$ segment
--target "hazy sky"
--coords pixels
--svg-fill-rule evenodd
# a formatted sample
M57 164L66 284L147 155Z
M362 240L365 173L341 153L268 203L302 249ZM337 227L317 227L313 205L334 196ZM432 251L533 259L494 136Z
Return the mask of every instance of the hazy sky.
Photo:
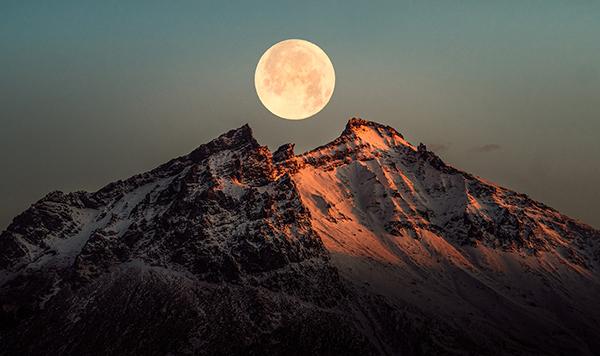
M183 155L227 131L249 122L259 142L274 151L281 144L295 141L297 154L334 140L353 116L393 126L414 146L422 142L451 165L525 194L600 229L600 1L595 1L324 1L20 1L2 0L0 4L0 230L4 229L12 218L51 191L97 190L110 182L152 169L174 157ZM316 116L300 121L279 120L261 105L254 88L254 69L264 51L277 42L292 38L306 39L318 45L328 54L336 70L336 89L328 106Z

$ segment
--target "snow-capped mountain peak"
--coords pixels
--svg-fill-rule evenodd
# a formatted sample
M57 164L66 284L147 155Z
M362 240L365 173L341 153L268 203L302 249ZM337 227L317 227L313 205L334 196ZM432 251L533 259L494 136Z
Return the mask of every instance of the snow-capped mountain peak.
M151 171L110 184L96 192L51 193L18 216L0 237L0 353L31 355L45 354L94 355L100 346L108 354L320 354L500 354L549 355L563 353L590 355L600 346L595 336L600 330L600 232L525 196L449 166L423 145L413 146L391 127L353 117L337 140L297 156L291 143L282 146L272 154L255 140L248 124L228 132L184 156L178 157Z

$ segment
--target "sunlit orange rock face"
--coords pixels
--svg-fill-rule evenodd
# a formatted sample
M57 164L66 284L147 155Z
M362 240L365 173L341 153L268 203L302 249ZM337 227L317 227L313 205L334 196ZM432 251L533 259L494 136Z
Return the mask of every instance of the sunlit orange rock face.
M595 355L600 347L600 232L525 196L449 166L423 145L413 147L394 128L355 118L350 120L338 140L297 156L289 143L272 153L257 142L246 124L148 172L110 184L96 192L51 193L20 214L0 237L0 354L39 355L96 355L100 349L110 354L178 355L283 354L338 355Z
M414 147L392 128L359 119L351 119L340 138L314 150L285 160L283 164L294 168L293 178L305 204L310 210L313 228L318 232L343 277L389 298L402 301L450 318L460 316L456 323L465 328L479 323L492 324L511 333L540 338L557 330L575 330L587 334L592 330L599 330L599 239L597 231L517 192L499 186L447 165L423 145ZM566 337L557 342L578 344L576 340Z
M521 194L486 181L447 165L422 145L416 148L404 140L402 136L392 128L359 119L351 119L340 139L299 156L289 156L279 164L283 166L293 166L293 176L304 202L310 210L314 227L318 230L327 248L332 252L401 264L407 261L407 251L414 251L414 258L408 260L420 264L447 260L467 266L498 271L506 270L509 266L484 251L493 251L503 258L516 259L532 256L567 265L569 270L585 275L597 261L583 258L582 254L588 256L596 246L595 241L586 237L595 234L595 230Z

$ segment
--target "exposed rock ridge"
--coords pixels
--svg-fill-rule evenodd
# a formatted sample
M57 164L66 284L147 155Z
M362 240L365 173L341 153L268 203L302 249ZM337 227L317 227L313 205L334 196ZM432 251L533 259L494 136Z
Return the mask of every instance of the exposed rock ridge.
M347 136L351 136L355 133L355 129L363 126L368 127L374 128L378 130L384 131L397 136L404 139L403 135L398 132L393 128L389 126L366 120L360 118L354 117L348 121L344 130L341 135L341 137Z
M389 135L393 137L397 137L403 140L403 136L394 129L388 126L365 120L356 117L349 120L343 132L338 138L327 144L318 147L303 154L297 157L301 157L330 148L334 148L352 141L357 141L357 129L364 127L370 128L380 133Z

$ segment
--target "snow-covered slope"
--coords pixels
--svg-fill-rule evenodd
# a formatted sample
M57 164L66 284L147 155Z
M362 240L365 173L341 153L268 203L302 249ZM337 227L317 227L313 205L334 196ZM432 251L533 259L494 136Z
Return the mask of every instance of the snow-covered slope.
M578 348L600 330L600 277L599 273L600 239L597 231L521 194L485 181L447 165L421 144L417 149L408 143L392 128L353 118L340 138L329 144L291 159L298 168L293 176L305 204L309 207L314 227L323 240L342 276L358 284L365 284L370 291L403 301L451 320L460 328L488 332L490 325L510 334L512 338L547 344L550 351L556 345Z
M225 134L187 155L173 160L152 171L109 185L95 193L78 192L67 194L53 192L16 218L0 236L0 303L0 351L24 355L70 354L75 355L174 354L237 354L237 350L251 347L260 355L296 347L307 353L370 353L370 345L347 317L334 310L344 293L337 271L330 263L328 252L311 226L309 216L289 175L276 173L269 151L257 143L248 125ZM320 334L309 337L317 344L307 342L308 336L290 337L304 324ZM321 338L333 338L334 342L323 342ZM235 334L246 335L228 341ZM54 328L40 334L51 324Z
M0 236L0 353L25 355L60 354L150 354L470 354L593 355L600 345L595 336L600 330L600 232L520 194L451 167L422 145L415 148L392 128L355 118L350 120L342 135L331 143L296 157L291 143L273 153L257 143L247 125L227 133L183 157L176 158L154 170L109 185L97 192L51 193L16 218Z

